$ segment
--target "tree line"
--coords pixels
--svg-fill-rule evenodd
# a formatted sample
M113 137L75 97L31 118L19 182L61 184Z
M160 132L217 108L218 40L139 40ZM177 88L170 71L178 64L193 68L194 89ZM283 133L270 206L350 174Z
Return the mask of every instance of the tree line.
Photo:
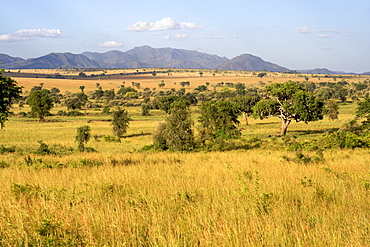
M307 123L320 120L326 115L331 119L336 119L338 114L338 103L348 99L357 100L362 97L366 100L359 102L357 117L369 118L370 107L367 105L369 101L369 80L359 83L349 83L343 80L335 83L324 82L314 83L307 80L300 82L288 81L284 83L273 83L260 87L247 87L241 83L227 83L225 88L225 83L214 85L213 90L209 82L190 91L185 89L191 82L179 83L183 86L180 90L171 89L166 91L146 88L140 90L140 84L132 82L131 86L125 86L124 82L116 92L113 88L104 90L100 84L96 82L96 90L86 93L84 85L80 87L81 92L61 94L59 88L44 89L42 84L34 87L28 92L22 95L21 89L14 80L9 77L4 77L1 72L1 112L0 119L2 128L10 112L11 104L16 101L21 105L29 104L32 112L20 114L26 116L36 117L41 121L45 121L45 117L50 115L50 111L55 104L65 105L69 112L59 111L57 115L73 115L84 114L77 111L83 108L102 108L102 113L113 114L113 132L119 139L126 133L130 119L128 112L123 107L134 105L141 106L143 116L149 116L152 109L159 109L165 111L167 115L164 122L160 124L154 136L153 148L165 150L191 150L212 145L221 145L225 140L236 139L240 138L241 134L238 128L239 116L243 116L246 125L249 117L264 119L270 117L278 117L281 121L280 135L285 136L292 121ZM195 124L190 109L190 105L199 105L198 131L196 137L194 128ZM79 149L84 150L84 140L79 145ZM164 87L162 80L160 88ZM110 111L113 107L118 110ZM215 87L221 87L218 91Z

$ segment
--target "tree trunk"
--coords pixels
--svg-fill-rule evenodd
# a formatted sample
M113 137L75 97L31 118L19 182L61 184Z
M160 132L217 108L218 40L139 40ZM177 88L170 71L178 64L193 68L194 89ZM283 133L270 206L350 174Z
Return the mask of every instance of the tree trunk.
M282 117L282 124L281 131L280 135L286 135L287 129L291 121L292 120L284 119Z
M246 125L249 125L247 115L246 113L243 113L243 116L245 120Z

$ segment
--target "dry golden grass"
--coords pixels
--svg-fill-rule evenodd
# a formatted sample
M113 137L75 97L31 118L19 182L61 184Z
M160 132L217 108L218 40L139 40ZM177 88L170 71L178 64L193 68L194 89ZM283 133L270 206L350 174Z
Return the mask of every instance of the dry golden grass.
M235 71L220 71L216 72L212 70L178 70L169 74L165 73L158 73L156 77L149 74L144 74L114 77L110 78L109 75L124 73L133 73L137 70L121 69L123 70L107 70L86 72L87 75L92 74L102 74L104 71L107 76L84 79L78 79L78 72L66 70L22 70L22 73L34 73L53 74L58 73L62 75L76 75L76 79L62 79L40 78L34 78L14 77L19 84L24 87L24 91L29 91L33 86L37 86L41 83L44 83L44 88L58 87L64 94L66 91L73 92L78 92L80 86L85 86L85 92L96 90L96 83L98 83L105 89L118 89L124 81L126 86L131 86L132 82L141 83L141 90L147 87L151 89L155 88L158 89L158 86L163 80L166 85L162 90L167 90L174 88L177 90L181 88L180 82L185 81L189 81L191 85L184 88L188 90L193 89L208 82L213 86L222 82L239 83L243 83L249 86L257 86L260 82L267 83L284 82L289 80L298 81L304 81L305 75L285 74L272 72L268 72L266 76L261 79L251 72ZM334 78L312 78L311 75L307 75L313 83L323 81L334 82ZM369 78L369 76L352 76L347 82L358 82ZM146 71L159 70L157 69L146 69ZM198 73L203 72L202 78ZM144 71L141 68L140 72Z
M52 169L0 169L1 198L0 209L2 219L0 229L3 245L21 245L116 246L254 246L369 246L369 221L368 160L363 156L369 153L363 150L325 153L326 160L319 164L303 165L284 161L279 151L250 150L224 153L122 153L110 157L94 154L87 159L102 161L101 166L91 167Z
M151 134L165 115L161 112L153 110L153 116L141 117L139 107L128 107L133 120L130 124L126 138L122 138L121 143L92 140L86 145L98 152L78 152L74 141L77 126L90 125L92 135L112 135L112 129L109 122L87 120L110 119L105 115L96 114L80 117L48 117L49 122L39 123L33 119L11 117L0 134L1 145L8 147L15 146L15 153L6 152L0 156L0 246L370 246L370 190L369 149L343 150L324 150L322 161L303 164L294 159L295 152L286 151L280 142L271 142L271 148L218 152L171 153L167 152L138 151L145 145L153 143ZM288 130L288 135L296 135L302 139L320 136L328 130L339 128L354 116L355 105L341 105L339 119L335 121L323 120L311 123L292 123ZM80 85L85 85L85 91L94 90L97 81L106 89L119 87L121 80L99 80L24 79L20 78L16 80L27 89L44 82L44 88L58 87L64 91L78 92ZM279 134L280 120L271 118L266 120L249 119L250 125L241 125L244 139ZM214 76L209 72L200 77L193 71L194 77L187 77L183 71L185 81L191 81L191 89L208 81L212 84L222 82L242 82L257 83L261 78L236 76ZM158 77L148 76L140 80L141 87L156 87L162 80L169 84L182 81L179 74L171 77ZM59 152L54 155L41 155L35 153L41 140ZM15 107L13 112L30 111L28 107L22 108ZM53 108L54 112L66 107ZM274 79L286 81L287 77ZM305 152L310 157L316 153ZM132 82L126 79L126 85Z

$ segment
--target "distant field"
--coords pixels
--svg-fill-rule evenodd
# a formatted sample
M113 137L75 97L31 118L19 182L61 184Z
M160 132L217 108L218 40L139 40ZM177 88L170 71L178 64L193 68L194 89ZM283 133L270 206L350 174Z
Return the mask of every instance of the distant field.
M157 77L150 74L142 75L119 76L120 73L134 73L137 71L133 69L89 71L85 71L86 75L96 74L97 75L104 73L107 75L91 78L79 78L78 73L82 71L68 70L42 70L21 70L21 73L33 73L54 75L57 73L61 75L70 75L77 76L73 79L32 78L27 78L14 76L18 83L23 86L25 91L29 90L34 86L44 83L44 88L58 87L63 93L67 91L71 92L75 92L79 91L79 86L85 86L87 91L95 90L97 82L105 89L118 89L121 85L130 86L132 82L140 83L142 89L147 87L151 89L155 88L158 89L158 84L163 81L166 84L163 90L168 90L172 88L178 89L182 88L179 82L186 81L190 81L190 86L184 87L189 90L193 89L200 85L205 85L206 82L209 82L211 86L221 82L242 83L252 86L257 85L262 82L267 84L277 82L284 82L289 80L298 81L304 81L305 76L308 76L310 81L315 82L325 81L328 82L333 82L334 78L325 78L325 75L314 75L317 77L312 77L312 75L292 74L286 74L271 72L267 72L267 75L262 78L257 77L258 72L252 72L201 70L176 70L169 73L157 73ZM355 82L362 81L370 77L370 76L343 76L350 82ZM163 71L163 69L144 69L147 71ZM139 72L143 72L144 70L140 68ZM202 76L198 73L203 72ZM13 73L17 70L11 70Z
M29 106L20 107L16 104L12 111L17 115L11 117L0 132L0 235L0 246L348 246L370 246L370 149L325 150L322 155L310 150L302 153L313 160L305 163L296 158L297 152L287 150L284 138L277 137L281 123L277 117L264 120L250 119L248 126L240 119L243 140L259 139L265 144L260 148L235 150L226 152L168 152L142 151L144 146L153 143L153 133L166 114L159 110L151 110L151 116L141 116L141 107L126 107L132 119L125 137L119 142L106 142L100 136L113 134L111 123L106 121L113 117L101 113L101 109L82 109L87 115L79 117L49 116L47 122L41 123L32 118L22 118L16 114L30 111ZM180 89L179 81L189 81L191 85L184 88L189 91L208 82L212 85L222 82L244 83L248 86L257 86L261 83L282 82L289 80L304 81L306 77L276 73L270 73L261 79L250 72L225 72L203 71L202 78L198 71L180 71L169 74L121 76L111 79L108 74L117 74L125 72L106 70L106 76L90 79L15 78L26 92L42 83L45 89L56 87L65 92L80 92L79 86L85 86L85 92L96 90L96 82L106 89L118 89L124 80L127 87L133 82L141 83L140 91L146 87L159 89L158 84L163 81L167 85L161 90ZM326 118L309 124L292 122L288 130L288 136L300 140L309 140L338 129L354 118L356 103L341 103L339 119L332 121ZM83 125L90 126L93 138L86 145L97 152L78 152L75 144L76 128ZM36 154L42 140L54 154ZM196 128L199 113L196 105L191 107ZM357 82L370 77L355 77L346 79L350 82ZM42 73L67 73L68 71L49 70ZM68 109L64 106L58 105L51 112ZM334 79L321 77L320 81L334 81ZM318 78L309 76L309 80L319 82Z

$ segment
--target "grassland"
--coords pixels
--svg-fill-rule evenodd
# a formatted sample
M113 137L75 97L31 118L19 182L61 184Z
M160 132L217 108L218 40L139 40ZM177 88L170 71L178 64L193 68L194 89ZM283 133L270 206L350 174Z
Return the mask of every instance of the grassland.
M283 139L266 137L279 133L280 123L278 119L259 120L251 119L249 125L241 125L243 138L247 140L254 137L262 138L267 143L260 148L222 152L206 152L180 153L140 151L145 145L152 143L152 134L158 124L165 116L163 112L151 110L152 116L141 117L139 107L127 107L132 119L126 137L119 143L92 139L87 145L98 152L78 152L74 141L77 126L90 125L92 135L112 135L110 122L88 120L103 120L111 117L89 110L85 111L90 115L79 117L48 116L48 122L40 123L34 119L11 117L0 134L1 145L10 150L0 155L0 246L370 246L370 154L368 149L342 150L326 150L319 161L303 163L296 159L296 153L285 149ZM184 72L157 78L150 76L94 80L75 80L24 78L15 79L28 90L42 82L45 88L58 87L63 91L78 92L80 85L85 85L85 91L94 90L98 81L104 89L117 88L123 83L140 82L142 87L156 87L163 79L168 88L177 87L180 81L190 81L190 89L209 81L211 85L221 81L240 82L253 86L258 84L261 79L251 74L232 74L205 72L201 78L197 72ZM302 139L316 138L333 129L337 129L354 117L355 104L341 104L339 120L331 121L326 119L308 124L292 123L287 134ZM56 153L47 155L37 154L38 140L45 143ZM264 83L288 80L287 75L277 75L262 78ZM28 111L27 106L20 108L16 105L13 112ZM53 109L53 114L66 107L59 106ZM305 155L315 157L316 153L307 152ZM192 108L195 119L197 108ZM16 152L9 152L14 145ZM351 78L356 81L362 78Z

